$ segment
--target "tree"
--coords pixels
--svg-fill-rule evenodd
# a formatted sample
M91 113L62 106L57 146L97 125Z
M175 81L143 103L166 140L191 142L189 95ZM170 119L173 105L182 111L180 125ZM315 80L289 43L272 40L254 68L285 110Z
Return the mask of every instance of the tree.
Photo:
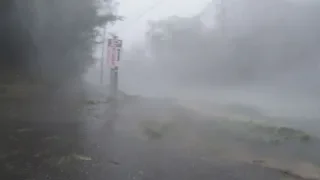
M66 79L78 76L85 71L88 66L94 62L92 56L97 37L99 36L99 28L105 24L115 22L119 17L113 15L113 9L111 0L104 1L100 0L67 0L63 1L53 0L27 0L23 1L7 0L3 0L0 6L2 8L0 20L2 24L1 28L0 43L0 71L13 72L21 74L30 78L35 78L47 83L57 85L64 82Z

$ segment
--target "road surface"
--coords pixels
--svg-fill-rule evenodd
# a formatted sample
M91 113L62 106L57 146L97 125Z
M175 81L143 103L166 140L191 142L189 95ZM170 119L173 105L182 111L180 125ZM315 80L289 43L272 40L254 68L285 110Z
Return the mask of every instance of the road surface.
M1 141L7 146L0 148L2 155L0 159L3 168L1 172L7 180L29 179L40 180L46 179L91 180L183 180L210 179L233 180L264 180L303 179L287 172L264 167L253 163L245 162L230 158L215 151L209 151L201 145L201 139L196 138L197 131L191 131L192 127L187 126L179 129L169 129L170 132L165 132L155 135L148 133L147 121L159 120L163 122L169 122L173 119L182 119L187 122L197 120L198 115L174 107L170 101L147 100L132 100L128 102L117 104L117 112L110 107L110 102L91 102L82 110L86 120L81 123L50 123L12 122L2 124L2 131Z
M155 138L148 138L148 134L144 132L143 122L159 119L165 121L170 121L172 117L193 121L196 116L189 112L177 109L169 101L149 102L134 101L123 106L118 105L118 114L108 111L101 118L107 121L102 131L97 130L88 135L89 139L94 139L98 152L93 154L100 154L100 160L104 161L104 166L99 173L89 174L86 177L96 179L106 179L121 180L125 179L148 180L172 180L183 179L187 180L204 179L212 179L231 180L236 179L240 180L295 179L302 179L296 176L291 175L286 172L240 161L222 156L218 153L210 153L194 144L199 139L185 138L181 138L178 136L164 134L163 137ZM98 122L96 127L91 126L91 128L102 129Z

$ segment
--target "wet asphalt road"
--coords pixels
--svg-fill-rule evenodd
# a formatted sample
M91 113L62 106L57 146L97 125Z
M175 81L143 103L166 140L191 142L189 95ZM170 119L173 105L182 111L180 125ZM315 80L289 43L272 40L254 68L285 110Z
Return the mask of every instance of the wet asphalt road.
M177 118L188 120L196 120L197 116L183 112L176 114L171 112L176 112L169 101L151 101L147 100L146 102L136 101L123 103L116 106L111 106L110 103L98 103L88 104L86 110L82 113L86 118L84 124L79 125L58 123L52 124L46 122L34 125L24 124L19 128L29 128L33 130L17 134L20 139L12 141L10 136L8 136L9 127L1 129L1 141L13 145L12 150L8 149L7 153L18 148L22 154L18 159L4 158L1 157L2 168L7 170L1 171L2 175L8 180L17 180L24 179L41 180L45 179L56 180L110 180L209 180L213 179L226 180L267 180L298 179L280 171L261 167L257 165L238 162L229 158L227 159L221 157L213 152L209 154L197 148L191 149L189 145L194 142L168 136L161 138L148 140L141 126L141 121L158 119ZM90 156L92 160L75 165L80 167L75 171L67 171L51 166L42 167L41 163L34 162L39 157L35 157L35 153L54 150L55 148L60 155L64 155L76 152L82 154ZM66 137L74 138L78 142L67 143L62 146L59 142L57 146L50 142L42 141L47 137L63 136L64 133ZM20 175L12 176L18 172L14 169L10 167L16 162L20 164L26 163L22 166L31 166L33 170ZM9 174L4 175L4 172L8 173L8 166L11 171ZM0 148L1 152L7 149ZM17 128L12 126L12 130Z
M278 171L265 168L249 164L239 163L225 160L218 157L209 159L206 159L196 154L191 155L179 150L167 149L159 146L153 147L150 145L142 143L138 143L128 137L116 137L117 142L113 143L106 153L110 162L107 166L101 177L102 178L117 180L129 179L150 180L174 180L179 179L192 180L201 179L242 180L273 180L286 178L286 175Z
M104 162L103 168L90 174L86 175L88 179L137 180L192 180L201 179L205 180L210 179L233 180L259 180L300 179L277 170L266 168L253 164L243 163L220 157L214 154L205 154L200 151L188 149L188 146L180 146L177 141L164 138L155 140L147 140L137 126L139 119L149 117L159 117L162 112L149 116L144 114L164 110L164 104L151 104L143 105L134 103L121 108L117 113L110 112L110 108L104 115L97 116L102 120L93 127L91 123L91 128L97 128L88 135L88 142L95 144L94 146L98 147L96 154L100 154L100 161Z

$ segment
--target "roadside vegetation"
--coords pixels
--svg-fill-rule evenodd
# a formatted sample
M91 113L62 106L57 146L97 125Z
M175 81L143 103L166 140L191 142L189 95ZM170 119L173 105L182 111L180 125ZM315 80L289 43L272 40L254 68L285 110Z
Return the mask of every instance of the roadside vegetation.
M148 140L154 142L161 141L163 146L172 146L186 148L189 152L197 154L202 154L203 158L207 159L219 157L239 161L246 163L253 164L278 170L286 176L291 177L299 177L299 179L317 179L320 174L320 159L318 155L320 148L320 143L319 138L299 129L286 126L279 126L261 121L255 121L251 120L245 121L239 121L230 119L225 117L205 118L198 114L196 117L188 115L184 117L180 115L181 119L177 119L164 121L155 116L148 119L141 120L140 125L142 136ZM174 116L176 115L168 113L168 116Z
M197 128L202 128L203 132L210 133L219 136L219 132L225 135L227 134L231 135L235 137L239 140L248 140L266 142L273 144L278 144L285 143L289 141L296 141L300 143L310 143L314 137L307 133L303 131L289 127L279 126L270 125L266 123L262 123L251 121L244 121L230 120L226 118L224 120L218 119L222 117L217 117L218 121L214 118L211 120L204 121L194 122L179 120L170 121L152 120L146 120L141 123L144 132L148 135L155 134L159 137L164 137L171 132L169 130L175 131L180 128L187 127L191 128L192 126L196 129Z

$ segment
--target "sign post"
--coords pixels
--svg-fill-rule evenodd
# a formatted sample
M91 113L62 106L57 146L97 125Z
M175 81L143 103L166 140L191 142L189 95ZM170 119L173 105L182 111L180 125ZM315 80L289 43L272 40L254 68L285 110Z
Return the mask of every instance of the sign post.
M105 41L103 41L102 48L103 46L102 50L100 65L100 82L101 86L103 84L104 68L104 64L105 48ZM103 31L103 37L105 37L106 33L106 26Z
M110 87L111 91L110 94L111 98L115 98L117 97L118 85L118 64L120 60L120 56L122 45L122 40L118 40L117 36L112 37L114 38L108 39L108 54L107 58L110 69Z

